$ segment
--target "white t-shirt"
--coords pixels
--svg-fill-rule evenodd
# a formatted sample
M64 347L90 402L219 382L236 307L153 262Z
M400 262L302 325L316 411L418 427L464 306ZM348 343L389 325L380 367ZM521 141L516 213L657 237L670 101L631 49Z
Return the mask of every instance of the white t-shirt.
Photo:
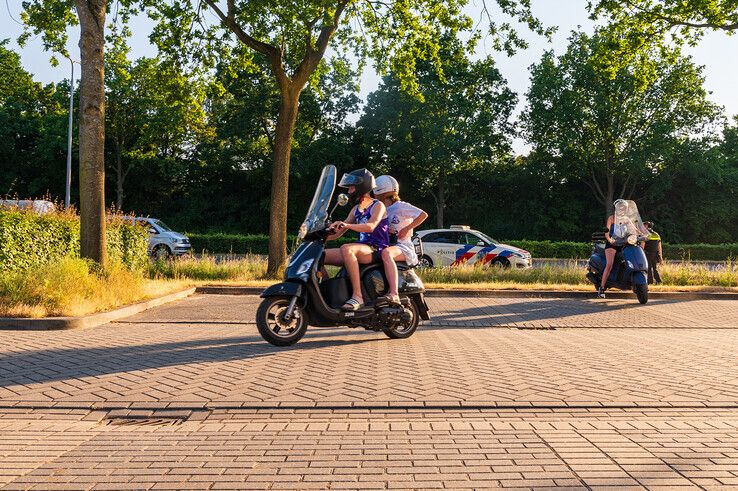
M387 208L388 228L390 234L397 234L419 216L424 211L404 201L399 201L394 203ZM412 229L403 237L398 237L397 245L403 252L406 262L411 265L417 263L417 258L414 246L411 240L413 233Z

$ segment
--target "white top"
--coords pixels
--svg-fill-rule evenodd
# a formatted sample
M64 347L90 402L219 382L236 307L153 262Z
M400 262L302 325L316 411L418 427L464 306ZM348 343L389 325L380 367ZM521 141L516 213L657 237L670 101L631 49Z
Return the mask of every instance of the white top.
M387 208L388 226L390 234L397 234L419 216L424 211L404 201L399 201L394 203ZM397 246L402 249L407 263L411 265L417 263L417 258L414 246L411 240L414 231L411 228L403 237L398 236Z

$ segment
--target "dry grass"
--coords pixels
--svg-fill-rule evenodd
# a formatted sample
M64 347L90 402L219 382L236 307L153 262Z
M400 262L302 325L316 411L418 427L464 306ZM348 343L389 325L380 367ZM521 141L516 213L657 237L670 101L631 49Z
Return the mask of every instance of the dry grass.
M266 260L258 255L244 259L216 261L212 258L188 258L152 264L147 272L130 271L115 263L103 272L98 272L85 260L68 258L22 273L6 273L0 275L0 316L29 317L60 316L77 316L106 310L174 292L195 285L212 284L265 287L276 281L266 277ZM593 291L594 287L585 280L585 269L573 262L567 265L520 270L472 267L428 269L420 272L428 288L460 289ZM728 262L719 270L711 270L703 266L686 263L667 263L661 268L664 284L651 287L652 291L683 291L738 292L738 264Z
M562 291L593 290L593 286L585 279L585 269L574 261L565 264L524 270L489 268L470 266L422 270L420 273L428 288L452 289L456 288L473 289L556 290ZM188 278L199 282L260 287L266 287L276 281L266 277L266 259L260 255L242 259L235 259L216 262L213 258L187 259L154 265L154 277L173 278ZM738 291L738 264L729 262L718 270L711 270L705 266L679 262L670 262L660 267L664 284L652 287L652 291ZM329 268L333 274L336 268Z
M103 311L181 290L193 283L185 281L167 281L146 279L140 272L130 271L118 264L113 264L104 272L95 271L86 260L74 258L65 258L33 270L20 273L8 273L0 276L0 316L27 317L68 316L77 316Z

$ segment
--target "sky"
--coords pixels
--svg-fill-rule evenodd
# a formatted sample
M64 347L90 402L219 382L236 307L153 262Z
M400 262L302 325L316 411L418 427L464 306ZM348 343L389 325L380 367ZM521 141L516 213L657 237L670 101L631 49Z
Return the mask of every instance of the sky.
M547 26L557 26L557 31L550 42L522 27L519 31L529 44L529 48L510 56L480 46L476 56L492 55L511 89L519 94L518 115L525 105L524 96L530 85L529 67L539 60L544 51L552 49L558 54L563 53L567 45L567 40L572 30L583 30L591 33L595 25L588 17L585 0L532 0L534 14ZM728 118L738 114L738 35L732 37L723 32L708 32L697 47L687 49L685 53L691 55L697 64L704 65L705 87L712 101L724 107ZM5 5L0 4L0 39L10 38L9 47L14 50L20 52L23 65L40 83L57 82L70 76L69 62L63 59L58 67L52 67L49 62L50 54L44 51L40 38L32 38L23 49L15 42L24 28L19 24L21 7L19 0L6 0ZM152 25L146 18L133 20L132 29L134 36L131 43L133 57L152 56L156 53L155 48L148 43L148 33ZM367 95L378 87L379 77L369 64L362 75L360 95L364 101ZM78 31L70 30L70 42L68 48L73 57L79 59L79 51L76 45ZM467 11L476 21L479 15L482 0L472 0ZM513 144L514 152L524 155L530 148L518 138ZM75 78L80 73L77 66Z

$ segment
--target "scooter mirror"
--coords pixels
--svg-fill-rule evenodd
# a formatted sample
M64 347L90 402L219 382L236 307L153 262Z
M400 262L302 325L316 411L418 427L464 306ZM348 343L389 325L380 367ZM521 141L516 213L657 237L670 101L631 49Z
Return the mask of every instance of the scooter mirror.
M340 195L339 193L337 200L337 204L340 206L345 206L347 203L348 205L349 200L348 196L345 194L341 193Z

